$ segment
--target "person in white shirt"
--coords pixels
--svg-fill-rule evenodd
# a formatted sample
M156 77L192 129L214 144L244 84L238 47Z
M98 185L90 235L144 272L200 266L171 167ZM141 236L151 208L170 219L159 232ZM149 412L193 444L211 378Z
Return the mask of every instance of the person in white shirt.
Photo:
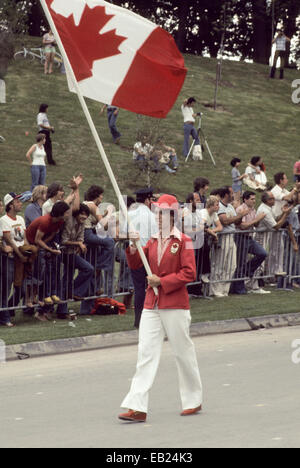
M46 167L45 160L46 154L44 146L46 141L46 136L42 134L38 134L36 138L37 143L32 146L27 152L26 156L31 166L31 173L32 179L31 192L33 192L34 188L39 185L45 185L46 179Z
M55 45L56 43L55 38L51 30L49 30L43 37L43 42L45 55L45 59L44 72L46 75L47 73L52 74L53 72L53 66L56 50Z
M37 121L38 131L40 134L44 134L46 136L46 140L44 145L47 157L47 161L49 165L56 165L56 163L53 158L52 150L52 146L51 133L54 133L54 127L50 125L50 124L47 113L48 111L48 104L41 104L39 109L39 113L37 116Z
M191 97L183 102L181 109L183 115L184 121L184 137L183 156L186 158L189 153L189 142L191 134L195 142L195 146L200 145L200 142L198 133L194 126L195 122L195 119L198 115L194 113L193 106L196 102L195 98Z
M265 217L260 222L257 229L256 241L260 243L267 252L269 252L269 274L275 275L283 272L284 252L284 245L282 233L278 231L282 228L287 221L289 215L293 208L293 206L288 206L286 202L281 210L281 215L276 219L273 211L275 203L276 203L274 194L272 192L266 192L262 194L262 202L257 211L257 217L265 213ZM260 231L270 231L268 232L258 232ZM280 278L278 281L280 285Z
M145 247L151 237L158 232L158 226L156 220L155 215L151 210L151 205L153 194L153 188L145 188L137 191L136 194L136 203L131 206L129 212L128 212L132 227L140 236L140 240L142 247ZM146 282L147 274L145 268L141 267L140 269L134 270L131 269L131 274L134 286L135 294L135 320L134 324L135 328L139 328L142 313L144 306L146 291Z
M237 251L234 239L234 235L236 231L236 226L240 225L244 216L248 215L249 209L242 210L238 215L231 203L234 201L234 193L231 186L227 186L219 189L220 201L220 206L218 214L220 220L223 227L222 235L220 241L220 248L214 249L211 261L211 281L212 281L210 290L212 295L219 297L229 296L228 295L230 288L230 282L236 269L236 255Z
M270 78L274 79L275 77L277 63L279 58L280 58L280 79L283 79L284 77L285 58L287 42L291 42L291 39L285 35L284 31L280 30L277 30L277 36L273 39L272 44L276 44L276 49L273 64L271 71Z
M285 206L287 202L293 201L295 194L299 193L300 187L300 183L297 183L290 193L286 188L289 182L285 173L284 172L280 172L274 175L274 180L276 185L271 191L275 198L275 203L272 209L274 215L276 219L282 216L282 208Z

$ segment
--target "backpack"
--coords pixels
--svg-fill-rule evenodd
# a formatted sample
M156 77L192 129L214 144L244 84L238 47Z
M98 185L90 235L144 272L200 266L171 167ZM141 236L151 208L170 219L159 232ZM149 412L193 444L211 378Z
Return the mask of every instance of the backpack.
M201 145L195 145L193 151L193 160L196 161L203 160L202 153L202 149Z

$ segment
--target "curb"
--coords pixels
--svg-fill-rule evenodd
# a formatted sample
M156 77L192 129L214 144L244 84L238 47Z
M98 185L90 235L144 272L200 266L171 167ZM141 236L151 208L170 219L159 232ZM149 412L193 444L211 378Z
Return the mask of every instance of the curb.
M100 335L57 340L14 345L8 345L6 348L6 360L9 361L69 353L97 350L108 348L133 345L138 344L138 333L136 329L132 331L104 334ZM219 334L233 333L275 328L300 325L300 313L292 313L294 314L273 315L221 321L193 323L191 327L191 337L195 337Z

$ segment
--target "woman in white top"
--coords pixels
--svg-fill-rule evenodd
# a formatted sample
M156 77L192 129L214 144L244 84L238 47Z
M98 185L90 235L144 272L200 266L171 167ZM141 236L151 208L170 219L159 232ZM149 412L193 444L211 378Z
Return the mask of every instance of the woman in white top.
M186 100L185 100L181 108L184 120L184 141L183 154L186 159L189 152L189 142L191 134L195 142L195 146L200 146L200 142L199 138L198 133L194 125L197 114L194 114L193 105L197 101L192 97Z
M26 156L31 166L31 171L32 181L31 192L33 192L34 188L39 185L45 185L46 177L46 162L45 164L46 152L44 147L46 140L45 134L38 134L36 138L37 143L32 146L27 153Z
M49 74L53 73L53 67L54 59L56 51L55 46L55 38L51 30L49 30L49 32L44 35L43 38L43 45L45 46L44 50L45 54L45 58L44 72L45 74L49 73Z

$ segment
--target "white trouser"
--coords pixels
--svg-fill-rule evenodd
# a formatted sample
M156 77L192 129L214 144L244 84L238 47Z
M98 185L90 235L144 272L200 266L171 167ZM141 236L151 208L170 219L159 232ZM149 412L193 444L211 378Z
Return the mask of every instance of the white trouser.
M183 410L187 409L196 408L202 404L202 385L194 345L190 337L189 332L191 321L190 310L143 310L140 326L137 370L132 382L130 391L120 407L148 413L149 392L153 384L159 365L164 338L166 333L175 356L179 377L179 384L182 406Z

